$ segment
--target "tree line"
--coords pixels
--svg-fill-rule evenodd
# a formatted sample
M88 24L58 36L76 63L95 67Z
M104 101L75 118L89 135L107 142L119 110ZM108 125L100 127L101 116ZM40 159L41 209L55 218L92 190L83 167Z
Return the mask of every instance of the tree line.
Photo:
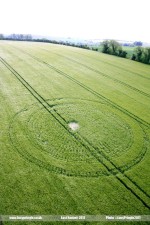
M150 47L145 47L145 48L138 46L140 47L135 48L135 50L131 58L133 60L147 64L150 64Z
M127 54L127 51L123 50L121 44L114 40L106 40L101 43L102 48L102 52L108 54L115 55L121 57L126 58ZM135 47L134 51L131 57L131 60L133 60L147 64L150 64L150 47L140 47L142 46L142 42L135 42L137 47Z
M22 41L27 41L40 42L49 43L58 44L65 45L69 46L82 48L86 49L90 49L90 48L87 44L77 43L77 44L69 42L62 41L50 40L49 40L45 38L33 38L31 34L25 34L27 35L21 34L12 34L5 37L3 34L0 34L0 40L7 40Z
M118 56L125 58L126 58L127 52L122 49L122 47L117 41L113 40L107 40L103 41L101 45L102 45L102 52L105 53Z
M20 40L24 41L22 40L27 41L31 41L32 39L32 35L30 34L12 34L5 37L3 34L0 34L0 40Z
M26 41L43 42L57 44L65 45L69 46L76 47L98 51L98 48L94 47L90 48L87 44L77 43L77 44L69 42L52 40L44 39L46 38L41 39L37 39L33 38L31 34L12 34L5 37L3 34L0 34L0 40L9 40ZM123 50L121 44L114 40L106 40L101 43L103 53L109 54L121 57L126 58L127 54L127 51ZM150 64L150 47L142 47L142 42L134 42L135 46L137 46L134 51L131 57L131 60L133 60L147 64Z

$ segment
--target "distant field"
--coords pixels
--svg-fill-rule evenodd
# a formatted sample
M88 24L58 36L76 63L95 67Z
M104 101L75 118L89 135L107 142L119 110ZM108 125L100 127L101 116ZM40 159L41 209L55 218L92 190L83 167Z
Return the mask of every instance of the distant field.
M123 46L123 51L124 49L127 53L127 58L131 59L130 58L132 57L134 50L136 47L133 47Z
M150 147L150 66L130 60L83 49L43 43L17 42L0 41L0 78L1 90L0 94L1 102L1 135L0 160L1 166L0 175L1 179L0 186L0 215L146 215L150 214L150 187L149 183ZM103 224L93 222L89 224ZM28 223L22 221L23 225ZM77 224L88 224L83 222ZM58 222L53 224L62 224ZM3 224L11 224L6 222Z

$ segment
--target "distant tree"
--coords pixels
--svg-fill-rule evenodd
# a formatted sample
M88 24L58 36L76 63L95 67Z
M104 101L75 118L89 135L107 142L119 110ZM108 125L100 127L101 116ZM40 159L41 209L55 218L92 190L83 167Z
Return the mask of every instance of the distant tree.
M0 34L0 40L3 40L4 39L4 35L2 34Z
M121 47L118 51L118 56L122 57L121 56L123 51Z
M21 34L11 34L11 36L10 34L8 38L15 40L32 40L32 38L31 34L25 34L27 35Z
M105 53L115 55L121 57L126 58L127 52L123 50L122 51L122 47L117 41L113 40L106 40L104 41L103 41L101 45L102 45L102 52Z
M140 41L135 41L133 44L136 46L142 46L144 44Z
M118 51L118 56L125 58L126 58L127 52L123 50L122 49L121 47Z
M12 34L8 37L11 39L16 39L16 34Z
M92 47L93 52L94 51L98 51L98 48L96 47Z
M136 60L136 56L133 52L133 55L131 56L131 60Z
M21 40L23 36L20 34L15 34L15 39L17 40Z
M117 55L119 50L120 48L121 50L121 46L117 41L113 40L110 40L110 43L109 43L111 51L112 54Z
M143 54L142 61L147 64L150 64L150 47L146 47L145 49L144 47Z
M32 35L30 34L28 34L28 40L32 40Z
M148 47L144 48L139 46L137 47L136 47L134 52L131 58L132 60L136 60L136 61L148 64L150 64L150 47Z
M19 36L18 34L18 39L23 40L24 40L24 36L25 35L21 34Z
M127 54L127 52L125 51L122 52L122 57L126 58Z
M32 40L32 35L30 34L25 34L27 35L23 35L23 39L26 40Z
M143 48L139 46L140 47L136 47L135 50L136 60L140 62L142 61Z
M109 53L109 42L110 41L106 40L101 43L102 47L102 52L105 53Z

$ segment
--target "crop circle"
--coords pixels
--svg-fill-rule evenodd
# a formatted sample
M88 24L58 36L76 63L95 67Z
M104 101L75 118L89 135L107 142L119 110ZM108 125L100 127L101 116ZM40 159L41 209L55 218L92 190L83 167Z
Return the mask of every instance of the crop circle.
M47 110L39 104L34 104L16 114L11 122L9 130L10 139L14 147L22 157L38 166L46 169L52 172L69 176L86 177L97 177L103 175L109 175L111 174L103 163L104 159L108 162L111 161L115 162L116 167L120 170L124 172L138 163L144 155L146 150L144 146L144 137L142 129L133 119L102 102L78 99L63 99L46 100L49 106ZM78 124L80 128L72 131L68 125L70 122ZM128 158L125 160L121 160L128 154L132 153L136 146L136 151L132 158ZM22 133L18 134L16 131L18 126L22 126ZM136 132L140 133L140 139L135 141L136 136ZM112 168L114 174L118 173L118 170Z

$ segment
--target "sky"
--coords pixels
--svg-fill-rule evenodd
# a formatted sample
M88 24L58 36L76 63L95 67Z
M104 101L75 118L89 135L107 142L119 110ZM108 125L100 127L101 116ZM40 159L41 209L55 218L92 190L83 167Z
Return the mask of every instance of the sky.
M112 39L132 41L139 41L150 42L150 18L149 14L150 4L150 0L0 0L0 33L6 34L17 33L37 35L46 35L54 37L58 37L90 39Z

